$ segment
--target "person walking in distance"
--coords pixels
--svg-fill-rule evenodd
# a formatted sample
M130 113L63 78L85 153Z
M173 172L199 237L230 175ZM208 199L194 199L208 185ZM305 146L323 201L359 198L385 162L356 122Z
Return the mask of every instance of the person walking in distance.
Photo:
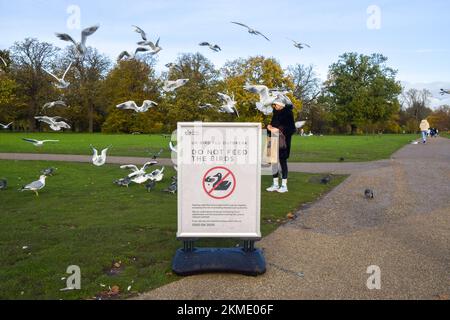
M422 140L424 144L427 142L427 135L429 128L430 130L430 125L426 119L423 119L420 124L420 128L422 135Z

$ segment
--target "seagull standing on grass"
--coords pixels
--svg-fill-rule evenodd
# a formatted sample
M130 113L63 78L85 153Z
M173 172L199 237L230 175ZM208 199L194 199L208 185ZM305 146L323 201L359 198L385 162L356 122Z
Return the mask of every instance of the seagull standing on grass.
M56 33L56 36L60 39L64 41L72 42L75 46L78 53L80 57L84 57L87 51L86 42L88 37L95 33L99 28L99 25L96 25L82 30L81 36L81 40L78 44L70 35L63 33L64 34L58 33Z
M37 147L41 147L47 142L59 142L59 140L41 140L43 141L33 139L25 138L23 138L24 141L32 143L33 145Z
M13 123L14 122L9 122L11 123L5 124L7 125L0 123L0 126L3 128L1 129L5 129L5 130L9 128Z
M118 109L125 110L133 110L138 113L142 113L146 112L151 108L152 108L159 105L155 102L150 100L145 100L142 105L143 106L137 106L137 105L134 101L130 101L120 104L116 106Z
M237 102L234 100L234 96L232 97L229 96L229 95L221 93L218 93L219 97L223 100L224 104L221 106L220 107L219 111L225 113L234 114L238 117L240 116L236 107Z
M268 41L270 41L265 35L258 31L242 23L238 22L231 22L231 23L242 26L243 27L247 28L249 33L255 35L259 35L263 37Z
M167 80L164 84L163 89L165 92L172 92L181 87L185 85L189 80L190 79L177 79L179 80L171 81Z
M96 149L91 145L93 152L92 162L94 165L99 167L104 165L106 163L107 153L110 147L103 149L100 155L98 154L98 150Z
M7 180L5 179L0 179L0 190L5 190L7 187Z
M58 119L63 119L60 117L54 117L42 116L38 116L34 118L41 122L47 123L53 131L60 131L62 128L69 129L72 127L70 125L63 121L58 121Z
M35 192L36 196L40 196L39 195L38 191L44 188L45 187L45 183L47 176L45 175L41 175L39 180L33 182L27 185L22 187L19 191L23 192L24 191L31 191Z
M59 78L52 73L47 70L44 69L44 71L57 80L58 84L54 85L58 88L61 89L66 89L70 84L70 83L64 80L66 75L70 69L72 65L72 62L71 62L61 78Z

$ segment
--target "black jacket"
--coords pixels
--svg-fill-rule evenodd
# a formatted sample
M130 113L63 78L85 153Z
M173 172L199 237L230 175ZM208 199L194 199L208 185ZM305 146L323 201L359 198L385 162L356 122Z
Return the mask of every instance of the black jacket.
M271 123L272 126L279 129L283 135L280 135L279 159L288 159L290 155L291 145L291 140L292 136L296 131L295 122L293 112L293 105L286 105L283 109L279 110L273 110L273 115Z
M283 109L279 110L273 110L273 116L271 122L272 126L279 129L286 137L292 136L296 131L295 122L293 112L293 105L286 105Z

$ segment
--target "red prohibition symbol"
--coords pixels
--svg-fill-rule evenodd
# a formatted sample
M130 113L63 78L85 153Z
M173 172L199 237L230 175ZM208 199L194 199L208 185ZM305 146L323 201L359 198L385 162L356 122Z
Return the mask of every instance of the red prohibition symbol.
M232 171L225 167L215 167L205 172L207 173L203 176L202 185L204 190L208 196L214 199L220 200L225 199L229 197L234 193L236 186L236 180L235 176Z

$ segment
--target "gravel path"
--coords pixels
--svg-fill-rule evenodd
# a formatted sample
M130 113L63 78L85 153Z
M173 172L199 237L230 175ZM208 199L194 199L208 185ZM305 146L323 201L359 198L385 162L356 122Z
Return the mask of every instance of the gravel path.
M439 138L431 140L427 145L409 145L399 151L389 160L370 164L346 165L352 174L349 178L321 200L298 214L298 219L281 227L257 244L264 249L268 267L267 274L257 277L223 274L210 274L188 277L139 296L137 299L449 299L450 292L450 140ZM366 272L370 265L378 265L381 270L381 290L368 290L366 284L369 276ZM362 196L366 187L375 190L375 198L369 201Z

